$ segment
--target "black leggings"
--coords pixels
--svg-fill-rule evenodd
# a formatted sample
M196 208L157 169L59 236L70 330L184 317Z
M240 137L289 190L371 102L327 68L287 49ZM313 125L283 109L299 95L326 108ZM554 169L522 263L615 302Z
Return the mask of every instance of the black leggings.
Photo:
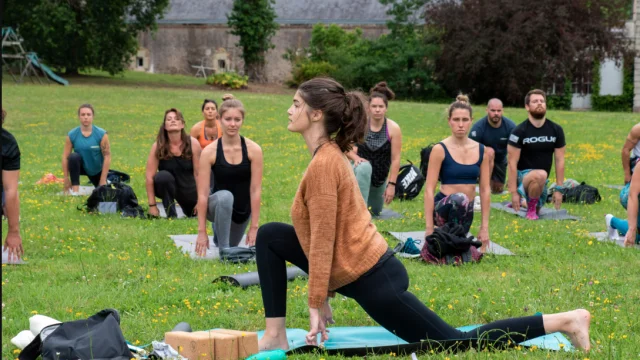
M98 187L100 180L102 171L94 175L88 175L83 167L82 158L79 153L73 152L68 157L68 168L70 179L72 186L76 186L80 185L80 175L86 175L89 179L94 187Z
M457 348L479 348L488 344L500 347L512 346L529 339L545 335L542 316L531 316L497 321L467 332L460 331L449 325L407 290L409 285L408 275L402 263L392 255L381 264L355 281L336 290L340 294L353 299L362 307L371 318L383 327L409 343L419 342L425 340L440 342L458 341ZM293 226L280 223L269 223L260 227L257 236L257 264L266 318L286 317L287 281L285 260L308 272L308 261L298 241Z
M154 176L154 188L155 196L161 199L167 215L167 217L177 217L175 205L176 201L178 203L187 217L191 217L194 216L193 212L197 202L197 193L196 189L178 189L175 177L169 172L165 170L157 172Z

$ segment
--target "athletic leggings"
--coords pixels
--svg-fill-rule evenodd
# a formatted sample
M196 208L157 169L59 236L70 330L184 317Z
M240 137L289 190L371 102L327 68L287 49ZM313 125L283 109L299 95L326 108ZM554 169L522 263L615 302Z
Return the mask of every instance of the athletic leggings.
M502 347L516 344L545 334L542 316L531 316L497 321L467 332L460 331L449 325L411 293L407 291L409 284L408 274L402 263L393 256L383 256L378 264L371 270L353 282L336 290L340 294L353 299L362 307L371 318L383 327L409 343L427 340L443 343L458 341L457 348L462 349L471 347L478 348L489 343ZM293 226L280 223L269 223L260 227L257 236L257 264L266 318L286 317L287 288L286 261L290 262L308 273L309 263L299 243Z
M474 213L473 208L474 204L469 199L465 193L455 193L451 195L445 195L440 192L434 198L435 205L433 214L434 218L434 224L439 227L445 225L446 223L453 224L459 224L463 226L466 232L468 233L473 222Z
M98 187L100 181L101 175L101 171L94 175L88 175L85 170L82 161L82 157L79 153L73 152L68 156L68 168L70 179L72 186L80 186L80 175L86 175L94 187Z
M194 209L197 203L197 192L195 188L191 189L183 189L178 187L176 179L169 171L161 170L154 175L154 191L156 197L162 199L162 203L168 218L177 218L177 213L175 204L178 203L187 217L191 217L195 216Z

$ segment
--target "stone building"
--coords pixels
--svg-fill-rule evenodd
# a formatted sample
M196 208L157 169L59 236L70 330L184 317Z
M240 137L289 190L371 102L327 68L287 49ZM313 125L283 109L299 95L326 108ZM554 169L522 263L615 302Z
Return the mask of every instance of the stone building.
M634 3L633 14L632 29L631 33L633 33L635 38L635 46L636 54L634 64L634 87L635 91L633 111L636 112L640 112L640 0L635 0Z
M154 33L143 33L138 36L139 50L130 67L135 70L164 73L196 74L199 66L204 67L207 73L231 70L243 71L242 50L237 47L238 37L231 35L227 22L227 16L231 11L234 0L171 0L169 7L163 19L158 21L158 30ZM367 37L375 38L386 32L386 21L390 19L386 12L387 8L380 4L378 0L276 0L275 9L280 28L272 39L275 48L269 51L266 57L266 73L268 82L283 82L291 75L291 64L282 57L288 49L299 49L308 46L313 25L317 23L336 24L348 29L359 27Z

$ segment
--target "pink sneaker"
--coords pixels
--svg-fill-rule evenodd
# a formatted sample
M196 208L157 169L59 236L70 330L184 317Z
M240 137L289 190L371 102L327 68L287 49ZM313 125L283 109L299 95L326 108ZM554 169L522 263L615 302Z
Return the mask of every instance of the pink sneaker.
M539 201L540 200L536 198L534 199L530 199L527 204L527 212L525 217L530 220L535 220L539 219L538 213L537 210L537 206Z

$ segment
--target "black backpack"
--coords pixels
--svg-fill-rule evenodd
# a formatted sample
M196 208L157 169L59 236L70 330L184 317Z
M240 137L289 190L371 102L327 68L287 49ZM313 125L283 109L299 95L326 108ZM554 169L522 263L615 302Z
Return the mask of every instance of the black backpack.
M429 160L431 152L435 144L431 143L426 147L421 149L420 154L420 171L423 177L426 179Z
M130 180L130 176L126 173L111 169L110 168L107 175L107 179L108 183L129 183Z
M563 192L563 201L569 203L576 203L593 204L597 202L601 201L601 197L597 188L586 184L587 183L583 182L579 185L568 189Z
M137 197L131 187L121 182L116 182L111 184L99 186L92 191L85 204L85 209L89 212L93 212L97 211L100 202L116 202L118 211L122 212L122 216L127 217L139 217L144 218L144 211L138 203ZM83 209L78 206L79 211Z
M395 198L399 198L401 200L410 200L418 196L425 182L425 178L421 173L419 169L409 161L409 163L400 167L395 188Z

